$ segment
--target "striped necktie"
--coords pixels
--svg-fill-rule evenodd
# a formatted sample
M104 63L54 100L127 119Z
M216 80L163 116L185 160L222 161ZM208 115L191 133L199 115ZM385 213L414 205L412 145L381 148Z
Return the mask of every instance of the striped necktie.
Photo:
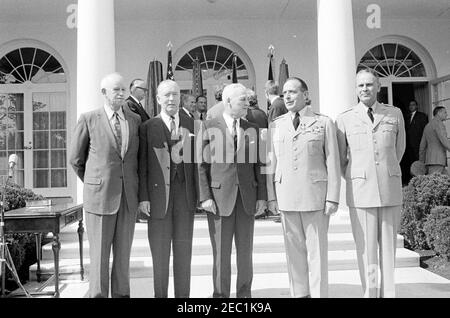
M122 134L121 127L118 114L117 112L114 112L113 116L114 118L114 133L118 149L121 153L122 149Z

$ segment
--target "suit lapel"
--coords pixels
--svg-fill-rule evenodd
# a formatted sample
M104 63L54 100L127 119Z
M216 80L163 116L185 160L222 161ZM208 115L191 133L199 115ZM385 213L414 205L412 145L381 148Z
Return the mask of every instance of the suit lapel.
M105 130L108 137L108 139L120 157L121 157L121 152L119 148L118 150L118 146L111 126L108 118L106 112L103 107L102 107L97 114L101 123L103 124Z

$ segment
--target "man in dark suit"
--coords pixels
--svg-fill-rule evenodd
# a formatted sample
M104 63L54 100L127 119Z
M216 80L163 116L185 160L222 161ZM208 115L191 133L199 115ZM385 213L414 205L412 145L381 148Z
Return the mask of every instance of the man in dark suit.
M199 166L199 182L201 206L207 213L211 243L212 243L214 261L213 270L213 282L214 288L213 297L230 297L231 269L231 255L233 236L235 241L237 262L237 277L236 294L237 298L246 297L251 297L251 287L253 275L252 253L253 247L254 219L255 215L265 212L267 196L265 180L265 175L261 174L261 165L258 159L258 148L259 136L257 126L242 119L246 114L248 104L246 88L241 84L230 84L223 89L223 96L224 110L223 115L211 120L207 120L202 127L202 148L197 152L203 154L203 159Z
M410 171L411 164L419 159L419 153L420 143L423 133L425 127L428 122L428 118L426 114L422 112L418 111L418 105L417 101L413 100L409 103L409 112L405 119L406 141L406 146L405 153L401 162L402 176L402 183L407 185L412 177Z
M149 216L148 225L148 236L152 255L154 287L155 298L168 298L169 265L171 250L173 244L173 270L175 297L185 298L189 297L190 291L191 259L194 215L197 201L196 186L196 172L193 155L194 143L194 121L187 116L179 115L180 93L179 85L171 80L165 80L159 84L157 91L157 100L161 108L160 114L144 123L140 128L139 171L139 210Z
M195 119L197 119L203 121L207 119L207 100L206 96L201 95L196 97L196 113L194 113Z
M278 94L278 84L272 80L268 80L265 85L265 91L266 97L269 103L270 103L270 107L268 111L268 119L269 123L276 119L278 117L288 112L283 100Z
M126 103L127 107L133 112L139 115L141 118L142 123L143 123L150 118L146 111L141 103L144 98L147 91L146 84L144 80L140 79L134 79L130 85L130 96L127 98Z
M109 259L112 246L113 252L113 261L111 277L111 297L130 297L129 263L137 210L138 206L138 162L137 158L139 145L138 129L141 122L140 118L123 106L125 99L125 88L122 76L114 72L101 80L101 90L105 101L104 106L92 111L82 114L79 119L73 136L70 154L70 163L78 176L84 183L83 200L89 245L90 262L89 277L89 297L108 297L109 291Z
M196 105L195 98L193 95L187 94L181 94L180 114L181 115L185 115L195 120L194 115L194 114L196 110Z

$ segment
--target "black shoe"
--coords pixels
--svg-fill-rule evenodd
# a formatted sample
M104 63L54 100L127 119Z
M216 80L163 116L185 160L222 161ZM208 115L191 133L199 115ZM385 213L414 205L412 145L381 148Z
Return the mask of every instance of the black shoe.
M266 210L265 212L259 215L255 216L255 219L264 219L268 217L268 213Z

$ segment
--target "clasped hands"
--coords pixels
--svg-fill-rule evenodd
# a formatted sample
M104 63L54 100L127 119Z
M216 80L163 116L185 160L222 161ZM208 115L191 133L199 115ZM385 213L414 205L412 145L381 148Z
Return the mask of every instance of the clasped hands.
M217 214L217 208L215 203L213 199L207 199L201 203L201 208L206 211L215 214ZM267 207L267 201L265 200L257 200L256 205L256 216L263 214L266 211Z
M142 212L143 213L148 216L150 216L150 202L148 201L140 201L138 207L138 211Z

